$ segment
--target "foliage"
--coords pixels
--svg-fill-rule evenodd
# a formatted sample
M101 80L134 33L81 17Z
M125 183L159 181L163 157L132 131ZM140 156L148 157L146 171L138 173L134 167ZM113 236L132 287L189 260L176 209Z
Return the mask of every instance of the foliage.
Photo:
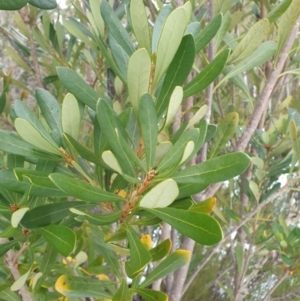
M252 136L246 153L239 149L239 137L246 128L259 94L265 87L264 66L280 64L281 54L299 13L300 1L276 1L271 5L263 4L269 13L258 20L232 13L237 5L231 1L214 1L213 15L205 16L207 10L197 1L187 1L180 6L135 0L110 3L104 0L75 1L60 22L59 12L42 10L56 8L56 1L0 1L0 9L16 10L26 5L20 13L15 12L15 24L26 39L22 43L14 35L8 35L13 47L6 50L23 69L37 77L37 87L33 93L21 83L2 72L4 84L1 99L2 117L14 128L0 130L2 165L0 173L0 226L1 236L0 255L5 259L0 286L3 300L19 300L16 290L25 289L32 300L80 300L87 297L96 300L133 300L139 295L146 300L181 300L182 292L173 297L168 279L189 263L189 276L203 263L206 248L220 253L218 258L213 258L209 274L218 300L223 296L215 291L217 284L230 300L238 300L246 291L247 285L252 288L263 272L253 274L257 255L267 260L270 251L279 255L287 274L294 275L299 270L298 261L299 232L297 227L287 225L286 212L277 208L258 211L259 206L275 194L283 174L288 174L291 188L295 183L299 158L297 96L293 108L290 95L281 105L275 104L269 116L262 117L263 124ZM13 84L25 90L10 109L8 93ZM220 257L223 271L232 264L235 278L225 276L215 283ZM238 231L238 237L225 247L221 225L229 231L224 240L230 238L230 231ZM298 42L291 51L291 66L298 66ZM194 254L183 243L188 237L197 243ZM212 87L215 81L214 102L204 101ZM233 28L238 25L248 27L236 38ZM225 183L217 192L207 195L210 188L221 182ZM208 43L217 47L214 57L206 53ZM246 295L248 301L264 293L258 287L253 295ZM286 81L294 76L295 69L280 77ZM165 240L166 224L172 226L172 233ZM192 285L185 298L193 301ZM204 287L200 297L205 298L210 288ZM31 110L26 97L36 104ZM277 196L282 200L289 187ZM166 288L160 285L160 279L166 279ZM221 249L208 247L220 243ZM279 32L275 40L271 32ZM12 267L17 260L19 268ZM264 283L270 286L271 278ZM259 8L254 3L253 12Z

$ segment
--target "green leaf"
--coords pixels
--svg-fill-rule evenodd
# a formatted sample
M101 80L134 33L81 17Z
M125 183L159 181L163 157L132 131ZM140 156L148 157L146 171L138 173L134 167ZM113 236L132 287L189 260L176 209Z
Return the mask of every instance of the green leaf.
M87 220L90 224L99 225L103 225L112 224L115 222L117 222L120 217L122 212L121 211L117 211L112 213L100 214L92 214L84 212L75 208L70 208L70 211L74 214L78 215L75 219L82 222L82 221Z
M64 296L71 297L87 297L104 298L111 299L112 297L105 291L104 282L96 279L84 277L80 277L69 275L61 275L57 280L55 284L55 289Z
M131 301L132 299L132 293L130 291L126 282L127 281L123 279L119 288L115 294L112 299L112 301Z
M29 0L28 3L32 5L41 9L47 10L49 9L53 9L57 7L57 5L56 0Z
M89 161L99 165L103 164L103 163L99 157L93 152L84 146L82 145L72 137L70 135L66 134L64 134L65 139L71 144L81 157Z
M1 257L5 254L10 250L14 248L14 247L19 244L18 243L16 240L12 240L12 241L5 242L1 242L0 247L0 257Z
M188 129L192 128L195 124L199 123L202 118L204 117L208 110L208 106L206 105L204 105L199 108L199 109L192 117L188 122L186 129Z
M289 126L289 130L290 138L292 142L294 153L296 154L297 160L300 160L300 152L298 140L297 130L297 126L295 121L293 120L292 119Z
M282 15L288 8L292 2L292 0L285 0L280 2L276 5L271 11L270 10L266 17L269 21L270 23L274 22L279 18L282 16Z
M236 128L238 125L239 117L237 113L236 112L232 112L232 113L227 114L220 122L217 127L217 131L214 137L209 153L208 158L211 158L216 157L223 148L227 142L231 139L235 132Z
M241 274L243 266L244 255L243 248L243 247L238 241L235 247L235 252L234 252L235 254L237 265L239 273L240 274Z
M171 208L149 209L148 208L144 209L150 212L160 218L164 221L169 224L176 229L181 233L189 237L194 240L198 243L204 245L213 245L217 243L221 240L223 236L221 228L217 221L209 215L197 212L189 211L178 209Z
M190 258L190 252L186 250L179 249L166 257L168 258L165 259L148 274L145 281L140 285L141 288L145 288L156 280L164 277L170 274L175 271L189 262Z
M188 209L189 211L200 212L198 213L210 214L213 210L214 207L216 203L216 198L214 197L212 197L205 200L193 205L193 206Z
M268 19L264 18L253 25L236 47L230 56L228 62L228 64L236 64L242 61L250 56L257 48L262 43L265 38L269 28L269 23Z
M158 128L157 124L158 124L153 98L148 94L144 94L140 100L139 111L139 117L142 135L144 143L145 149L146 160L147 170L150 171L153 166L156 150L157 142Z
M153 53L157 52L157 48L159 40L163 27L168 16L169 16L173 9L171 5L167 4L163 6L161 10L160 10L154 25L152 37L152 51Z
M20 297L19 297L18 293L16 293L12 291L11 291L9 287L8 287L4 289L2 288L0 288L1 295L1 299L2 297L4 301L21 301Z
M87 204L83 202L69 201L71 202L54 203L38 206L26 212L21 222L22 226L28 229L33 229L46 226L60 221L66 217L70 214L69 208L86 208Z
M139 106L140 99L144 93L147 93L149 85L151 68L151 61L148 52L144 48L136 51L130 58L128 63L127 76L127 80L128 92L130 99L130 101L136 114L138 110Z
M215 0L213 4L213 9L214 13L226 13L226 11L230 10L230 9L232 5L233 0Z
M179 193L178 188L176 182L172 179L168 179L158 184L153 188L144 196L140 202L139 206L141 207L150 208L163 208L169 206L177 197Z
M41 132L40 132L30 123L26 120L25 119L17 118L15 121L15 127L19 135L27 142L41 149L42 150L56 155L63 156L63 155L59 150L58 146L53 144L43 136Z
M31 271L31 269L29 269L26 273L20 276L13 284L10 288L11 291L17 291L19 290L24 286L27 279Z
M60 225L48 225L50 226L42 227L35 230L44 237L48 242L50 244L57 250L57 252L64 256L69 256L72 251L74 250L76 242L76 236L74 232L74 231L67 227Z
M97 105L97 118L100 125L102 131L108 141L122 171L132 178L136 178L136 172L134 164L138 165L139 167L144 169L140 162L140 161L127 143L122 135L122 128L118 126L117 121L112 110L104 99L100 99Z
M184 87L184 96L182 97L186 98L190 96L198 93L203 90L207 87L217 78L224 68L226 64L230 51L230 49L226 49L223 51L209 64L191 81Z
M62 132L61 113L61 109L59 104L57 100L47 91L43 89L39 88L37 88L35 92L35 94L37 101L38 105L40 108L42 113L50 128L59 135L61 141L62 137ZM58 144L61 145L61 142Z
M176 142L172 147L171 149L159 164L156 170L158 174L158 176L162 176L162 178L165 173L171 174L175 169L177 169L180 163L185 150L186 146L189 141L197 141L197 140L199 136L199 130L197 129L191 129L187 131L176 141Z
M126 52L129 56L135 51L133 44L129 35L125 28L123 26L118 17L109 4L106 0L102 0L100 6L101 14L104 21L108 28L108 29L114 38L118 43Z
M178 198L182 198L186 196L192 195L201 191L208 187L210 184L224 181L239 175L243 173L248 166L250 162L250 158L246 154L238 152L224 155L216 158L211 159L196 165L187 168L172 175L172 178L178 183L180 193Z
M158 97L155 104L158 117L161 116L168 106L169 100L176 86L181 86L184 82L189 74L194 62L195 56L195 47L194 40L191 34L184 36L174 57L168 68Z
M175 9L167 18L164 24L160 37L157 48L157 52L156 65L154 77L153 82L153 87L156 87L159 81L162 77L169 66L175 55L180 44L188 22L184 6Z
M127 236L129 244L130 252L130 260L125 263L126 272L128 276L132 279L133 279L142 273L147 264L151 261L151 256L149 252L142 243L132 227L127 224L126 223L127 232Z
M57 173L54 173L49 176L52 182L60 189L69 195L82 200L86 202L94 203L105 202L123 202L124 199L115 194L105 191L97 187L91 185L84 181L61 174Z
M160 260L166 256L170 251L172 246L172 242L171 239L167 239L160 243L155 247L150 250L150 253L152 257L152 262Z
M51 136L47 131L41 122L37 117L29 108L25 103L19 100L16 100L14 104L14 110L18 118L19 117L25 120L33 126L41 133L44 138L54 145L58 145L56 143Z
M195 52L197 53L205 47L213 38L217 33L222 23L222 14L217 14L210 22L195 38Z
M56 67L59 78L68 91L74 95L77 99L79 101L86 105L94 110L96 110L96 104L99 98L99 96L97 92L92 88L74 71L68 68L62 67Z
M148 51L149 55L151 55L150 34L148 24L148 18L146 12L145 7L142 1L138 0L131 0L130 3L130 13L132 28L139 45L139 48L144 48Z
M27 4L28 0L13 0L15 1L7 0L0 0L0 10L18 10Z
M145 299L145 300L150 301L168 301L168 296L164 293L163 292L151 289L139 288L134 288L133 291L137 293Z
M62 105L62 126L63 132L69 135L76 140L78 139L79 132L81 120L80 113L80 111L78 103L76 99L72 94L68 93L64 98Z
M259 66L266 62L269 58L273 56L276 50L276 43L273 41L268 41L263 43L257 48L255 52L237 65L224 77L214 89L216 89L226 80L230 78Z
M227 31L229 31L229 29L231 22L231 15L230 11L227 11L223 17L222 23L220 27L216 36L216 49L219 50L221 46L223 40L226 35Z

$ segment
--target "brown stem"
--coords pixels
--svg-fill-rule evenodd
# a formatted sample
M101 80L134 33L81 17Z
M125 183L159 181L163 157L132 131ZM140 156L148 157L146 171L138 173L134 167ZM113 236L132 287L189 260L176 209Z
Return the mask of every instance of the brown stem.
M299 18L292 31L290 35L282 50L277 63L276 69L272 72L270 76L267 80L266 84L258 100L254 110L251 116L250 122L248 124L245 130L239 140L236 146L235 151L243 151L246 147L258 125L264 112L267 108L270 98L272 92L276 84L278 78L283 69L285 63L288 57L288 54L291 49L297 35L299 29L299 25L300 19Z

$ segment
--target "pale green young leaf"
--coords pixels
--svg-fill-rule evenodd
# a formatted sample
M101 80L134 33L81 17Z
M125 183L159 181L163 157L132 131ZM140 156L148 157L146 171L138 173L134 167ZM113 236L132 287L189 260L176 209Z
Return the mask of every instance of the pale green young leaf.
M200 121L205 115L207 113L208 107L207 105L204 105L199 108L199 109L192 117L189 121L187 126L186 129L190 129L191 128L196 124L200 122Z
M138 112L139 116L141 130L144 143L145 149L146 162L147 170L150 170L153 166L156 150L158 130L158 124L157 119L154 102L150 94L146 93L141 98Z
M60 225L48 225L50 226L42 227L35 230L44 237L48 242L50 244L57 250L57 252L64 256L69 256L72 251L74 250L76 242L76 237L75 232L68 227Z
M128 91L131 103L137 115L139 104L140 98L144 93L148 92L150 78L151 66L151 60L147 51L145 48L142 48L133 53L129 60L128 64L127 77L127 81Z
M156 65L154 77L153 82L153 87L157 87L156 86L170 64L180 44L188 22L186 16L186 12L183 7L179 7L172 12L168 17L163 27L160 38L158 43L157 52Z
M295 121L293 120L292 119L289 126L289 130L290 138L292 142L293 149L296 155L298 161L299 159L300 161L300 151L298 138L297 131L297 126Z
M292 2L294 0L285 0L280 2L270 11L269 11L266 17L269 21L270 23L274 22L279 18L280 18L282 14L286 11Z
M189 141L186 145L185 149L184 150L182 158L179 164L181 165L183 163L188 159L193 152L195 148L195 143L193 141Z
M227 11L223 17L222 23L218 32L216 36L216 48L218 51L224 38L228 30L231 23L231 15L230 11Z
M233 68L231 70L225 77L221 79L221 80L215 88L216 89L225 81L237 75L254 68L261 65L266 62L269 58L273 56L276 50L276 43L273 41L269 41L262 43L252 54Z
M158 145L157 144L156 151L153 166L154 167L156 167L166 155L170 150L172 146L172 143L170 141L166 141L162 143Z
M213 8L214 14L222 13L225 14L229 9L230 11L231 6L233 2L233 0L215 0L213 3Z
M118 161L114 155L111 151L104 151L101 156L104 162L111 168L117 172L122 175L123 173L123 172L118 162Z
M277 59L285 43L290 35L292 29L296 22L299 15L300 9L300 0L293 0L285 12L281 17L278 23L277 47L276 55L276 59Z
M223 148L227 142L231 139L234 134L237 127L238 126L239 116L236 112L232 112L232 113L227 114L220 122L217 127L217 131L213 139L213 140L209 153L208 158L211 158L216 157Z
M162 30L168 16L171 14L172 10L173 10L171 5L167 4L163 6L159 13L154 25L152 37L152 51L153 53L157 52L157 48L159 40L161 33Z
M5 51L8 56L18 65L23 69L30 73L32 73L32 70L28 64L18 53L14 48L8 45L5 45Z
M151 284L154 280L160 279L170 274L189 262L191 256L190 252L186 250L179 249L169 255L157 266L148 274L145 280L139 287L144 288Z
M78 139L81 120L80 115L80 111L78 103L76 98L72 94L68 93L64 98L63 100L62 107L62 114L61 119L63 132L69 135L76 140Z
M139 206L141 207L150 208L164 208L170 205L177 197L179 193L179 191L176 182L172 179L167 179L160 183L155 186L144 196L140 202Z
M131 0L130 3L130 10L131 22L133 30L139 45L139 48L145 48L150 56L151 54L150 35L148 23L148 19L143 1L137 0Z
M169 102L166 119L165 123L164 128L168 128L170 124L174 121L174 117L176 114L181 104L183 96L183 90L181 86L176 86L174 90L171 95Z
M228 60L228 64L236 64L242 61L250 56L257 48L262 43L265 38L269 28L269 23L268 19L264 18L253 25L239 43L234 50L230 56Z
M18 133L24 140L33 145L46 152L61 156L63 156L63 155L59 150L58 146L54 145L50 142L32 125L26 120L19 118L18 117L15 121L15 127Z
M19 224L19 223L22 219L25 214L29 209L30 208L20 208L20 209L14 212L11 217L11 224L13 228L17 228Z
M96 26L97 26L99 32L102 38L104 37L105 27L103 19L101 15L100 8L100 0L90 0L89 2L91 10L92 15Z
M25 284L25 283L31 272L31 269L29 269L26 273L21 276L13 283L11 287L10 286L11 291L17 291L21 289Z

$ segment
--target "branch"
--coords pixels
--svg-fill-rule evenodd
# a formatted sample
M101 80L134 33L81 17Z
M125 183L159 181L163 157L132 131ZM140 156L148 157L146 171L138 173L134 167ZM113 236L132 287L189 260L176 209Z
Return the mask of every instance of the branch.
M289 273L289 271L288 271L282 275L282 277L277 280L277 281L267 293L264 298L264 300L268 300L271 296L271 295L282 282L288 277Z
M296 176L291 182L293 183L288 183L281 188L275 193L266 199L261 203L250 213L237 225L226 234L221 242L218 243L214 248L209 250L209 254L196 268L191 275L187 280L184 286L183 293L186 291L199 272L209 261L213 256L213 255L219 251L219 249L223 243L224 242L235 232L248 222L253 216L257 214L260 210L273 201L282 194L290 190L291 189L291 185L296 183L296 182L300 180L300 175Z
M277 80L283 69L285 63L288 57L288 54L292 47L298 32L300 19L299 18L292 31L290 35L283 48L279 57L276 68L270 75L262 92L258 100L255 108L251 116L250 122L248 124L245 130L239 140L235 149L237 151L243 151L246 147L258 125L261 119L264 112L267 108L270 98L272 92L276 84Z

